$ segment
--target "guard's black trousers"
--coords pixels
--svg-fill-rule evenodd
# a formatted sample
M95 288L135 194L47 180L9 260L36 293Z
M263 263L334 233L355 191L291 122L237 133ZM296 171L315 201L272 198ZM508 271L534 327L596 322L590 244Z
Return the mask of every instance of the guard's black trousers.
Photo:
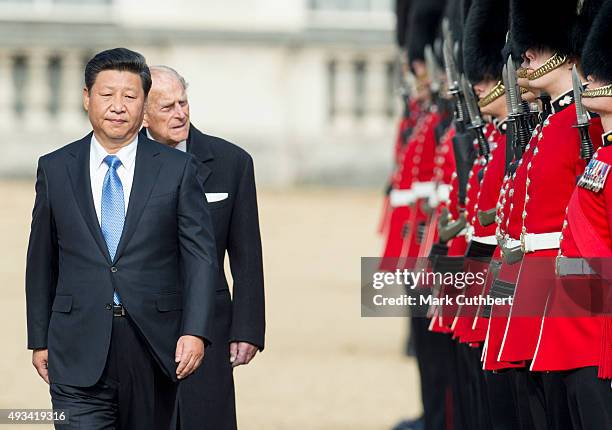
M69 424L56 426L62 430L71 429L166 430L170 428L176 395L176 385L162 371L149 350L145 341L129 317L114 317L111 341L106 366L99 381L93 387L77 387L51 383L50 390L53 408L68 410Z
M610 380L604 380L597 378L597 367L587 367L562 373L567 392L568 405L572 423L574 430L605 429L612 429L612 389Z
M459 430L457 424L460 420L455 414L460 412L456 406L451 379L455 342L446 334L431 332L427 329L431 320L421 317L413 317L411 330L415 341L415 347L421 382L421 391L424 413L425 430L446 430L450 429Z

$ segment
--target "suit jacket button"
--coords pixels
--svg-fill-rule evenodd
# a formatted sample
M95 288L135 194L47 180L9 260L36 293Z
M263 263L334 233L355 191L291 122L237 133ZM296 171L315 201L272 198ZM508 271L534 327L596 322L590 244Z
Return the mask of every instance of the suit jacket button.
M114 266L112 266L110 270L111 270L112 273L115 273L119 270Z
M108 302L105 306L106 310L112 310L113 306L109 303Z

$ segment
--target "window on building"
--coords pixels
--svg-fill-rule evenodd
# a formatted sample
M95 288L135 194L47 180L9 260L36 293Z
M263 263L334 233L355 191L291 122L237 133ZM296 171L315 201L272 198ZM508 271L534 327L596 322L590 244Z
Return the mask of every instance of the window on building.
M49 86L49 99L47 105L50 116L55 117L59 114L60 106L61 93L62 89L61 86L62 64L62 59L56 56L49 59L47 71L47 82Z
M28 70L27 63L27 57L20 55L13 58L13 62L12 73L14 89L14 97L12 103L13 109L17 117L22 117L25 111L25 104L26 94L25 94Z
M386 90L385 99L385 110L386 116L392 118L395 114L396 102L396 98L395 89L397 78L397 63L392 61L388 61L385 66L386 74L386 82L385 86Z
M328 111L328 116L333 119L337 113L336 93L337 79L337 62L334 60L330 60L327 64L327 89Z
M355 83L354 92L355 97L354 100L355 101L354 108L354 114L357 118L361 118L365 115L366 99L366 87L367 71L366 62L362 60L358 60L354 62L354 85Z

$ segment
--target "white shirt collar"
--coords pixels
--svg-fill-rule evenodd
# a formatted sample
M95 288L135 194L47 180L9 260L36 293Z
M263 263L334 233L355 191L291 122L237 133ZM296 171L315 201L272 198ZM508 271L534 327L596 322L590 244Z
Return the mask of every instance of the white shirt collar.
M186 140L184 140L180 142L175 146L175 149L179 150L183 152L185 152L187 151Z
M179 142L174 148L183 152L185 152L187 151L186 140ZM153 136L150 133L149 129L147 127L146 131L148 139L155 140Z
M115 154L120 160L122 165L128 170L130 170L135 160L137 150L138 138L138 133L133 140L127 145L123 147ZM103 163L106 156L109 155L99 142L97 140L94 133L91 140L91 148L94 164L97 168Z

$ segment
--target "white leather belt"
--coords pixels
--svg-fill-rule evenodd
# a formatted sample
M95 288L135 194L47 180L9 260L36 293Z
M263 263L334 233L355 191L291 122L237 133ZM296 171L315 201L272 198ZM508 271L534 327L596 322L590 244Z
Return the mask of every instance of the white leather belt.
M437 188L437 194L439 201L445 201L449 200L450 196L450 194L451 186L447 184L439 184Z
M413 183L411 188L416 198L424 198L430 196L435 190L436 186L435 182L417 182Z
M483 237L473 236L471 240L480 243L490 245L497 245L498 243L495 235L492 235Z
M522 234L521 238L521 242L522 246L524 252L534 252L539 250L552 249L558 249L560 246L560 242L561 232L554 232L550 233L540 233L542 234L526 233Z
M449 200L450 194L450 185L444 184L438 184L435 191L429 195L428 201L428 205L432 208L436 208L441 202L445 202Z
M390 205L393 207L397 207L408 206L415 202L416 199L414 193L409 189L394 189L390 192L389 199Z

